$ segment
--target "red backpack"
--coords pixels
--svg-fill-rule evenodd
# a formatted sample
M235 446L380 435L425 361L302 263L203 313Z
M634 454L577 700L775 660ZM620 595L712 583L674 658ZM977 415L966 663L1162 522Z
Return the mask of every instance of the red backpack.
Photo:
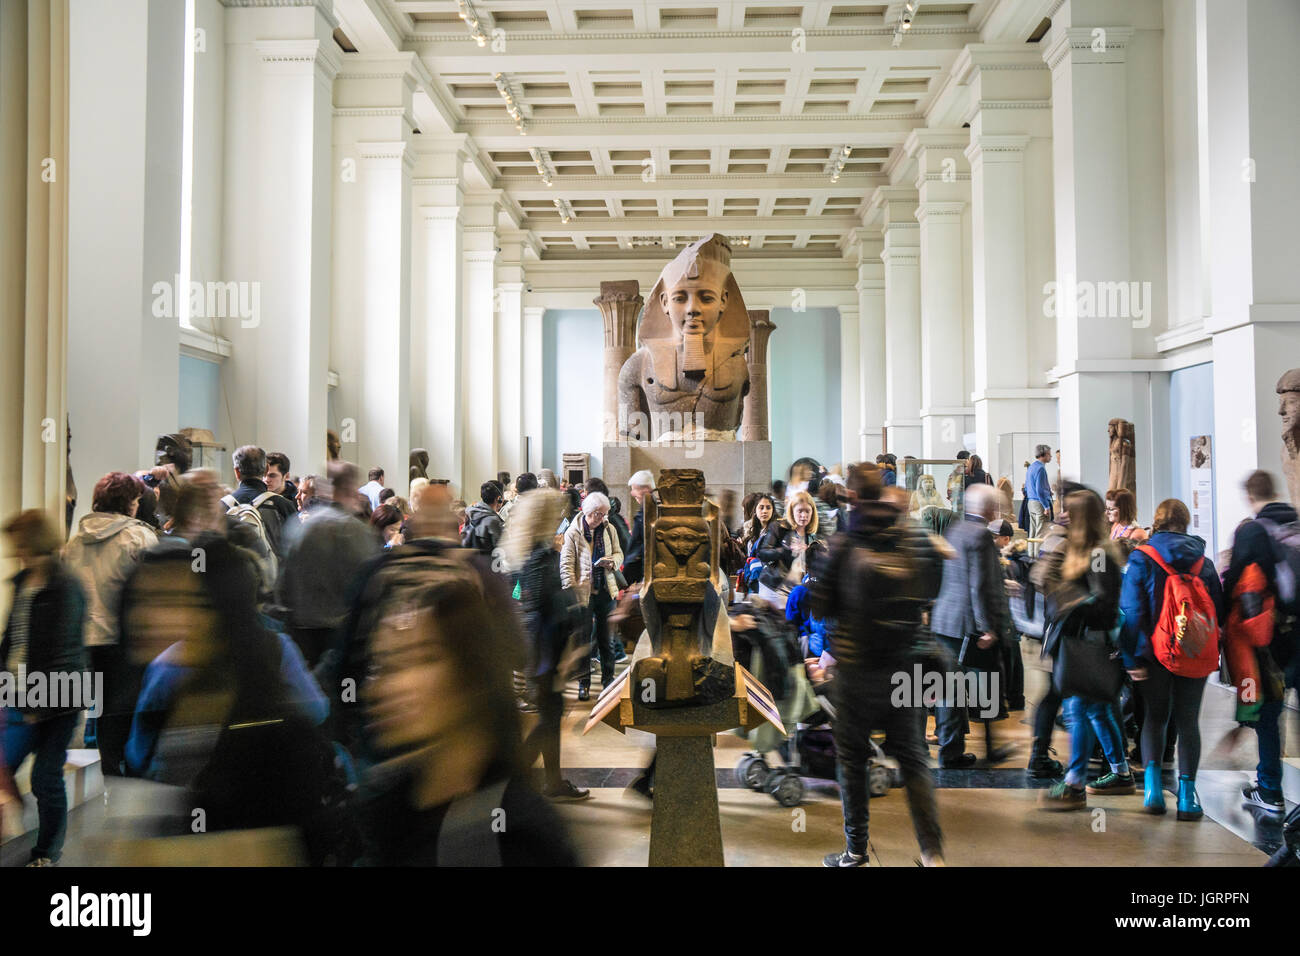
M1205 583L1199 575L1204 563L1203 556L1186 572L1177 572L1167 564L1152 546L1142 545L1135 549L1144 553L1167 574L1161 613L1151 636L1152 649L1157 660L1173 674L1193 678L1207 677L1219 667L1219 627L1214 605Z

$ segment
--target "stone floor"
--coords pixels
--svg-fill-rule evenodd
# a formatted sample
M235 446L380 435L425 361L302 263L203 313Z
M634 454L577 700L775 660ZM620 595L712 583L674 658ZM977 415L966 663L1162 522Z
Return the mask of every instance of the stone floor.
M1037 789L1045 785L1025 778L1030 736L1027 712L1017 712L995 725L1001 742L1014 744L1013 756L1000 764L963 771L936 771L937 796L949 864L974 866L1260 866L1280 839L1280 820L1242 808L1238 789L1252 778L1256 754L1254 734L1241 734L1230 749L1219 745L1233 725L1231 692L1213 685L1207 688L1202 714L1203 753L1198 788L1207 816L1200 822L1178 822L1173 812L1156 818L1141 812L1141 795L1090 799L1087 812L1047 813L1036 810ZM649 760L654 737L634 731L625 735L601 724L584 736L580 733L591 704L580 704L571 685L561 750L566 777L593 791L590 801L559 807L586 864L598 866L643 866L648 860L650 804L623 791ZM722 733L715 750L722 832L727 864L737 866L814 866L827 853L842 847L842 815L835 783L805 778L807 791L800 807L783 808L771 796L740 787L732 770L747 748L745 740ZM902 789L871 801L871 864L912 867L919 856ZM104 800L93 799L71 813L64 865L95 865L90 848L104 824ZM33 834L6 843L0 851L0 866L23 865ZM1300 731L1295 710L1288 710L1284 752L1300 753ZM1300 780L1300 762L1292 755L1287 762L1288 798L1295 801ZM1045 676L1030 666L1026 688L1031 701L1040 693ZM1060 760L1068 760L1069 737L1058 729L1053 742ZM967 749L984 758L983 734L969 736ZM1176 772L1164 773L1165 790L1173 792Z

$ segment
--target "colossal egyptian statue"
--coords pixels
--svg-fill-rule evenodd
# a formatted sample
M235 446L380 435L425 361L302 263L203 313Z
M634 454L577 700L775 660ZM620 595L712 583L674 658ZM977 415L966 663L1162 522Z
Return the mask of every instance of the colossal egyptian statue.
M650 295L639 328L640 348L623 364L618 381L617 439L647 441L706 440L733 441L741 422L744 398L750 386L745 353L750 334L748 313L730 268L730 248L724 237L715 234L692 243L664 268Z
M1300 369L1292 369L1284 373L1277 382L1276 391L1279 395L1279 408L1278 413L1282 420L1283 432L1283 446L1281 454L1282 470L1288 486L1289 499L1294 507L1300 499Z

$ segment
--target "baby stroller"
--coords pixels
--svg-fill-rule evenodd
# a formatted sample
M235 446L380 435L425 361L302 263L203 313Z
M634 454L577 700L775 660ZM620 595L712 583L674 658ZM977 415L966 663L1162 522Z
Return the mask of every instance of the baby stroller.
M752 790L769 793L783 807L795 807L801 803L806 789L802 777L836 781L836 757L832 727L833 707L820 695L821 708L797 725L789 740L790 759L781 766L769 766L762 752L747 752L738 763L735 772L738 783ZM884 796L893 787L901 785L901 769L897 761L888 754L872 739L868 771L869 794L873 797Z
M804 664L805 658L820 656L819 635L806 626L801 638L794 627L808 615L803 614L802 585L792 592L785 613L778 609L756 608L752 611L759 628L745 635L750 646L750 671L771 690L790 737L783 741L772 727L762 727L753 734L754 749L743 755L736 768L736 778L742 787L769 793L782 806L793 807L801 803L806 789L802 777L836 780L836 758L831 725L835 711L828 698L829 681L814 687ZM873 796L882 795L902 778L898 764L872 742L873 754L870 764L870 788ZM784 762L775 767L768 763L765 755L776 750Z

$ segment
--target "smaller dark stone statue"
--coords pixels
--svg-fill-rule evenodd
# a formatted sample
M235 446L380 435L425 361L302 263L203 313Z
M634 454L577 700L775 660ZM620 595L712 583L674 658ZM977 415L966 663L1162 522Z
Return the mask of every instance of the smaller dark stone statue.
M411 449L409 457L409 476L408 481L413 481L418 478L428 478L427 470L430 458L428 451L422 448Z

